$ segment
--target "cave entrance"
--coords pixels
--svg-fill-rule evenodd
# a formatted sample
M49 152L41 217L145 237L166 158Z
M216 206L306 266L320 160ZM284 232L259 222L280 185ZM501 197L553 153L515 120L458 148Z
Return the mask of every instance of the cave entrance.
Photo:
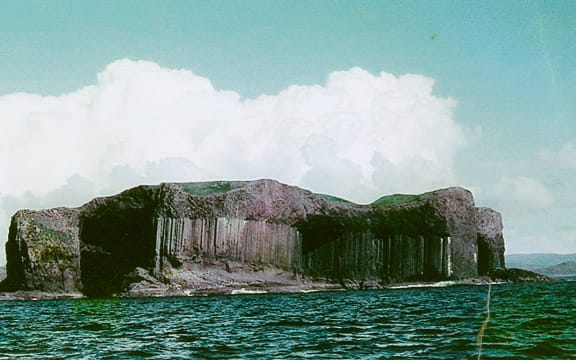
M478 236L477 242L478 254L477 262L478 268L478 275L482 276L488 273L488 272L492 266L491 261L492 256L489 245L486 242L481 236Z
M141 209L123 209L119 211L110 210L84 217L81 221L80 239L81 243L81 276L84 294L91 297L108 297L125 289L125 276L137 267L149 268L153 266L155 250L155 232L153 219L149 211Z

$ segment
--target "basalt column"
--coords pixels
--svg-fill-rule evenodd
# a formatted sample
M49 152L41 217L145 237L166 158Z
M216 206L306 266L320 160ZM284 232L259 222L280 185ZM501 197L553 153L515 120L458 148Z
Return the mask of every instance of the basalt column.
M219 217L204 219L174 218L157 218L155 222L156 229L155 242L155 271L160 271L168 260L176 268L183 262L201 262L205 260L226 260L258 264L270 264L286 270L293 270L299 267L300 257L298 252L300 239L297 229L285 224L269 223L265 221L254 221L232 218Z
M360 281L377 281L381 283L394 283L406 281L437 280L445 279L451 275L451 239L447 237L400 233L392 234L374 233L368 226L363 229L357 226L358 231L347 232L343 230L354 226L326 218L317 217L301 226L303 247L303 274L345 283L347 280Z

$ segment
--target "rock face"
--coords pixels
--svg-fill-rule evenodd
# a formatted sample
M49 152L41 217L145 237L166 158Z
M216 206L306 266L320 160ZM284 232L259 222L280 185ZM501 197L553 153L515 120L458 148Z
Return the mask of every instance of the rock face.
M50 292L82 292L89 296L107 296L119 293L147 294L146 289L189 291L205 289L217 282L222 287L235 288L248 284L241 279L251 278L250 284L274 283L293 284L307 279L339 284L349 287L378 287L386 284L409 281L427 281L473 277L504 267L501 215L493 210L475 207L472 194L463 188L449 188L419 195L394 195L381 198L369 205L358 205L330 196L318 194L271 180L258 180L249 182L215 182L140 186L111 197L96 199L79 208L36 211L19 211L13 216L7 244L7 277L0 285L0 291L34 290Z
M80 278L80 259L78 230L78 211L70 209L59 208L50 210L36 211L23 210L15 214L12 219L9 232L9 238L6 244L7 262L7 278L1 283L0 288L9 291L24 290L40 290L48 292L79 292L82 288Z
M486 275L490 270L499 269L505 269L505 264L504 254L505 248L502 232L503 227L502 224L501 215L497 212L488 208L478 208L478 253L479 258L478 269L479 275Z

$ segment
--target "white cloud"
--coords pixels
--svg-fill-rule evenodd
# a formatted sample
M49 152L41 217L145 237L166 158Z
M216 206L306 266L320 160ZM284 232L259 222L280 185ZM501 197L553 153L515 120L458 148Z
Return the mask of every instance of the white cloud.
M20 93L0 97L0 210L6 215L14 209L16 198L18 206L35 207L35 199L44 199L39 203L65 205L94 196L117 191L142 182L191 181L214 179L249 179L266 177L363 202L370 201L388 192L418 192L453 183L453 160L457 150L465 144L464 131L454 120L451 114L456 102L432 94L434 81L423 76L410 74L398 77L385 73L374 75L359 68L331 73L325 85L291 86L276 95L264 95L251 99L242 99L236 92L216 90L209 80L185 70L166 69L152 62L120 60L107 66L95 84L61 96L44 96ZM71 183L85 181L69 192ZM54 193L56 198L48 201Z
M560 169L576 169L576 145L573 143L565 143L561 148L556 151L548 150L549 149L543 150L538 153L538 157L553 166Z
M514 212L515 214L538 213L545 212L553 206L554 200L552 193L544 184L533 178L520 176L518 177L503 177L499 182L496 187L494 195L498 204L498 208L506 212Z
M509 235L517 240L515 241L506 243L506 254L525 253L572 253L576 252L576 230L572 229L558 229L550 228L538 232L522 230L518 227L518 231L508 231Z

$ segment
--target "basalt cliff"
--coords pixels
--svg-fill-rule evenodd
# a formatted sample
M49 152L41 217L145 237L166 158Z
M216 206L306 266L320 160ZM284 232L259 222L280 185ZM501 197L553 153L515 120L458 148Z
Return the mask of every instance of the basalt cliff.
M37 291L47 293L81 293L88 296L134 295L178 295L205 292L248 291L252 290L326 287L375 288L397 283L474 278L504 267L504 244L500 214L490 209L476 207L471 193L463 188L449 188L418 195L395 195L383 197L368 205L359 205L331 196L319 194L272 180L240 182L167 183L156 186L139 186L110 197L98 198L78 208L59 208L37 211L21 210L12 217L7 245L7 277L0 285L0 291Z

